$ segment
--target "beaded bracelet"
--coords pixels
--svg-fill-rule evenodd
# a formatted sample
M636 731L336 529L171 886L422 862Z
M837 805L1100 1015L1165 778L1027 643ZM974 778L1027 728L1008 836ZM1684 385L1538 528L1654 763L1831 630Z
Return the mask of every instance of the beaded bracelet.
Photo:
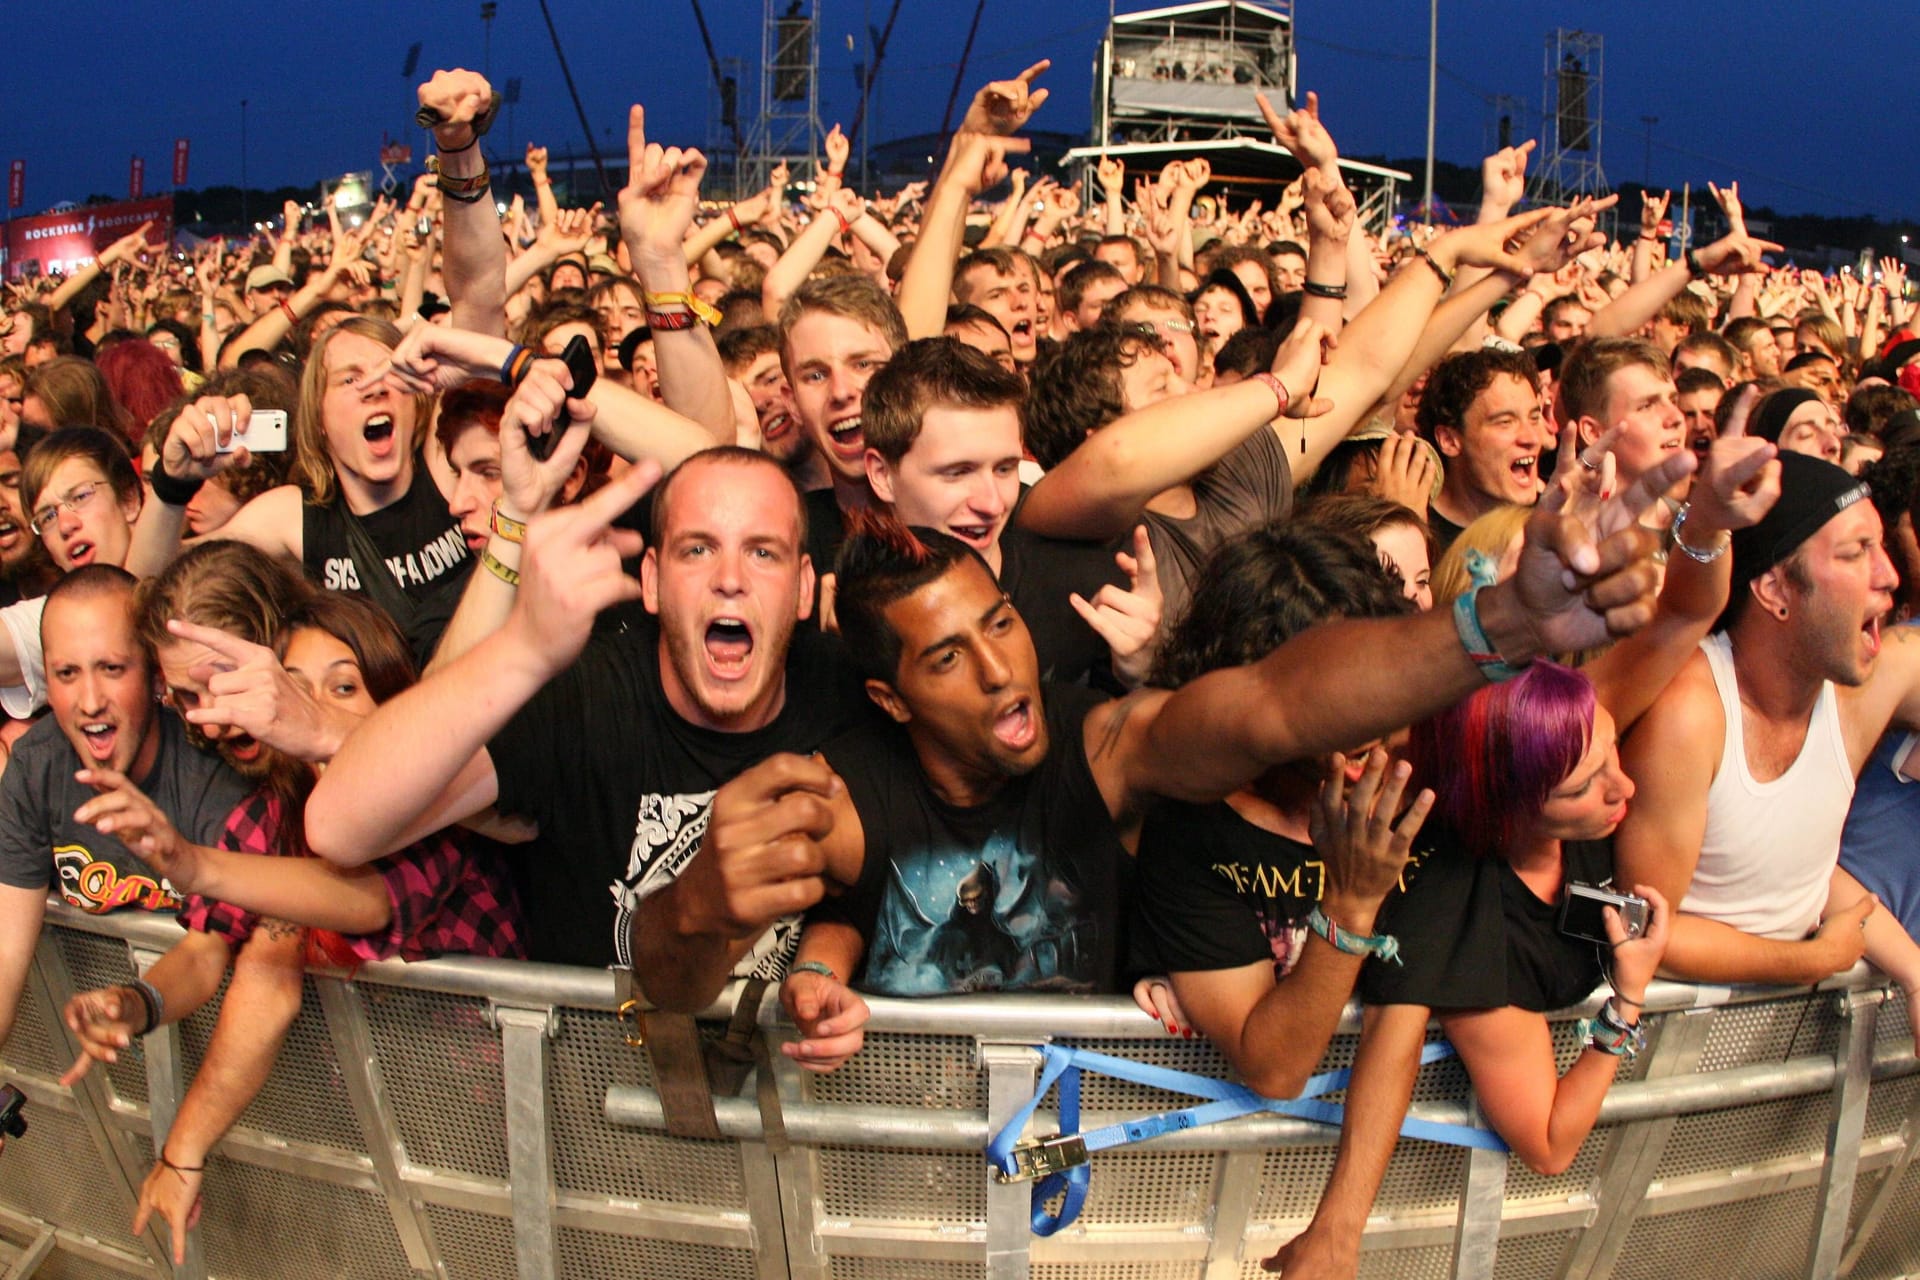
M1414 255L1423 260L1441 282L1443 291L1451 289L1454 281L1454 276L1444 269L1424 246L1415 246L1412 251Z

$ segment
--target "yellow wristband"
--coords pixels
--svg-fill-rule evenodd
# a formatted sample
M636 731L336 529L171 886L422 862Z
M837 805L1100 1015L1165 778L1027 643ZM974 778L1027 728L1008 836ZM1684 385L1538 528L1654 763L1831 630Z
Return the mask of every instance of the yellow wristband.
M527 523L508 516L502 512L497 499L491 508L490 528L491 532L514 544L523 544L527 533Z
M715 326L721 321L721 314L717 309L697 298L689 292L672 292L664 293L644 292L643 301L647 309L654 309L661 305L683 304L709 326Z
M484 568L509 586L517 588L520 582L520 575L518 571L504 564L488 550L483 548L480 553L480 559Z

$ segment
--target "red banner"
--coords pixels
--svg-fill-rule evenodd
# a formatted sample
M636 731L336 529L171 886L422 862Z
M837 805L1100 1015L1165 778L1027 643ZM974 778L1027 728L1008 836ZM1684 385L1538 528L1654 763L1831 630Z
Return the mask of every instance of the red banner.
M177 188L185 185L188 177L189 143L188 138L178 138L174 144L173 159L172 184Z
M173 197L161 196L140 201L90 206L67 212L12 219L6 226L5 273L10 277L19 277L33 262L40 274L68 273L92 261L102 249L150 221L154 224L148 235L149 244L166 245L172 240ZM16 182L21 162L15 161Z
M135 154L130 160L128 201L138 201L142 198L144 189L144 158Z
M19 209L24 201L24 176L25 164L23 159L15 159L10 163L8 189L8 209Z

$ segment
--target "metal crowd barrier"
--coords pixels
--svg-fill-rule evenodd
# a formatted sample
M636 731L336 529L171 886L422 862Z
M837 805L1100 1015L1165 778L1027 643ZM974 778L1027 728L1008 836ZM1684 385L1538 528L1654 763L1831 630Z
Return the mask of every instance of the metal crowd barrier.
M1041 1044L1056 1039L1178 1068L1219 1075L1224 1064L1205 1043L1169 1040L1123 999L1011 996L876 1004L865 1051L838 1074L814 1078L774 1052L769 1087L716 1101L719 1142L668 1137L646 1055L625 1043L610 973L469 959L367 966L352 981L314 977L273 1077L210 1162L205 1215L183 1268L173 1269L162 1231L130 1235L133 1198L214 1026L210 1008L66 1090L55 1082L76 1051L57 1014L71 992L126 980L180 936L170 921L54 910L0 1074L26 1091L30 1132L0 1153L0 1276L58 1280L128 1276L597 1278L663 1280L935 1280L980 1276L1050 1280L1213 1280L1247 1276L1309 1219L1333 1159L1333 1131L1275 1115L1242 1119L1095 1156L1088 1203L1076 1224L1047 1240L1030 1235L1027 1185L996 1185L981 1154L988 1132L1030 1096ZM1864 966L1813 991L1656 985L1649 999L1649 1047L1610 1092L1599 1125L1568 1172L1544 1178L1499 1155L1403 1140L1366 1233L1362 1276L1442 1278L1892 1277L1920 1270L1920 1082L1903 999ZM1086 1127L1191 1101L1089 1075L1083 1099ZM1473 1104L1457 1062L1427 1067L1415 1095L1416 1115L1463 1121ZM1324 1065L1349 1063L1357 1024L1352 1009ZM1563 1066L1575 1053L1570 1009L1554 1026ZM772 1042L792 1035L769 997L761 1025Z

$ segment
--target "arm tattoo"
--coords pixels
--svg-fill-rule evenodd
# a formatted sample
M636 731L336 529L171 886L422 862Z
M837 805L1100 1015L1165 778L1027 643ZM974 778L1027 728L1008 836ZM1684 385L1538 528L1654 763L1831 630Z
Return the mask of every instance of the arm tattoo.
M1110 705L1107 722L1100 740L1089 758L1094 761L1100 760L1117 747L1127 722L1140 703L1142 694L1132 694Z
M294 936L301 932L303 926L289 921L271 917L265 917L260 921L260 926L270 940L280 940Z

